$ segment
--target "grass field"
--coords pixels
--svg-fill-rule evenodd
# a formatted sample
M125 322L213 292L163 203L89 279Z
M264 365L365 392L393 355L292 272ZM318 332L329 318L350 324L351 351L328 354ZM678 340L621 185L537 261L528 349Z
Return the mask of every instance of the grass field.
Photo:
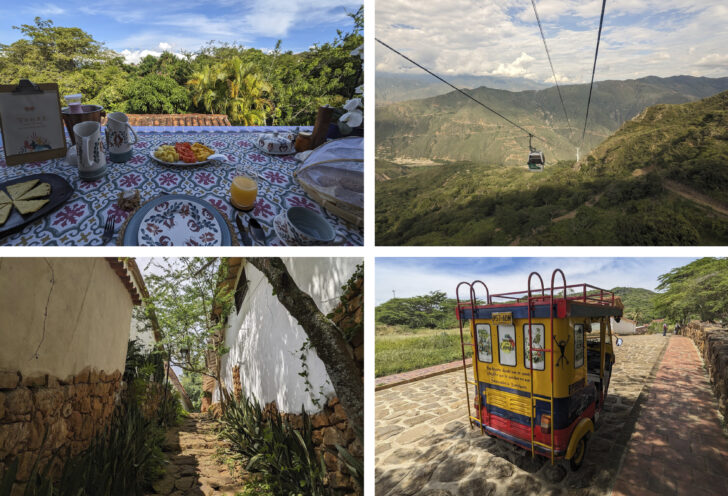
M375 337L375 376L379 377L450 362L461 359L461 349L459 333L459 329L440 330L436 329L417 329L413 330L384 326L377 326ZM471 351L466 348L466 355L470 357ZM470 338L466 337L466 341Z

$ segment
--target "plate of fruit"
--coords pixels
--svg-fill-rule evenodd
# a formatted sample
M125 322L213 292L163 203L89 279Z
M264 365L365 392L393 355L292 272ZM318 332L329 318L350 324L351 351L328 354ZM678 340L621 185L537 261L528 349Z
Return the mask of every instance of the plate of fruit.
M227 157L221 154L216 154L214 150L201 143L197 142L192 144L188 142L177 142L173 144L162 144L149 154L154 160L164 165L189 167L198 166L209 163L212 160L219 160L226 161Z

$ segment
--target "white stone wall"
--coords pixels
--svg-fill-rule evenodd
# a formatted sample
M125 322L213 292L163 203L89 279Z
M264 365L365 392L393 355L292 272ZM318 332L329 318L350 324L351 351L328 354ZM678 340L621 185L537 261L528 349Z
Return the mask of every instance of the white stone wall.
M25 376L48 374L62 379L78 373L87 367L108 372L123 371L129 336L133 303L129 292L106 260L102 258L0 258L0 370L20 371ZM56 281L51 284L51 273Z
M612 332L616 332L618 334L636 334L636 324L635 322L625 318L620 319L619 323L616 322L612 316L611 321Z
M272 289L264 275L247 262L244 267L249 286L240 312L231 315L225 335L225 343L230 352L222 358L223 382L232 391L233 386L232 367L237 364L240 368L241 384L245 394L252 394L262 405L275 401L282 412L299 413L302 406L311 414L322 409L315 406L306 388L304 379L298 375L302 370L298 351L306 339L306 334L272 293ZM298 258L283 259L297 285L311 296L324 314L331 312L338 304L344 286L355 270L357 264L362 263L360 258ZM324 397L332 397L334 393L324 365L312 349L307 356L309 380L315 393L322 392ZM219 401L219 393L216 388L213 395L213 402Z

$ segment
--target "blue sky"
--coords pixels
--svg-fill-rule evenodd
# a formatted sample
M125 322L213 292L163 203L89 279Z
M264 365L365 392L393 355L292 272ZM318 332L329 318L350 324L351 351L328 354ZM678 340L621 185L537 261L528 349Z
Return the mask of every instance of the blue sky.
M548 83L553 81L531 2L524 0L429 0L422 2L407 0L378 1L376 13L376 36L437 73L511 77L520 77ZM637 78L649 75L663 76L682 75L717 77L728 76L728 3L724 0L609 0L606 5L605 17L596 76L596 80ZM590 80L602 0L535 0L559 82L582 83ZM377 71L410 72L419 70L383 47L376 46Z
M75 0L0 0L0 43L8 44L20 38L20 33L11 26L32 23L36 16L53 20L56 25L79 27L112 49L124 54L131 62L148 53L159 53L164 50L179 52L183 50L195 51L209 41L234 42L261 49L272 49L279 38L283 40L283 50L302 51L314 44L333 41L338 27L346 32L352 30L353 24L347 13L356 11L362 0L315 0L308 2L301 0L209 0L205 1L185 0L122 0L118 2Z
M392 290L396 291L396 297L408 297L425 294L437 290L444 291L453 298L457 283L464 281L471 282L478 279L484 281L494 294L527 289L528 274L533 271L539 272L547 287L550 283L550 277L555 268L563 269L568 285L585 283L605 289L621 286L636 287L654 290L659 283L658 276L691 262L693 258L408 258L377 258L375 266L375 299L377 305L392 298ZM557 275L557 284L562 283Z

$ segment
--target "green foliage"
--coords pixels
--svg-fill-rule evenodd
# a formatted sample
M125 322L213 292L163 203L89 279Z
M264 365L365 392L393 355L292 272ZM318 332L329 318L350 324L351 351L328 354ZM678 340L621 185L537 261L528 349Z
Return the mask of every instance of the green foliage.
M137 65L126 64L120 55L110 50L81 29L55 26L52 21L36 18L34 24L16 27L24 37L8 45L0 45L0 84L16 84L20 78L29 78L36 82L58 82L61 95L80 92L84 94L84 102L102 105L109 111L120 111L130 113L183 113L196 111L226 113L233 124L312 125L319 105L341 106L362 81L362 59L351 55L352 50L363 43L363 8L350 15L354 20L354 29L348 33L339 32L332 42L314 46L302 53L282 52L278 43L275 50L269 53L236 45L210 44L195 53L187 53L181 58L167 51L156 57L149 55Z
M183 372L181 379L181 383L192 403L193 411L198 412L200 411L202 398L202 374L191 372Z
M274 494L289 495L322 495L327 494L323 481L326 470L322 457L316 453L312 439L312 428L310 418L303 410L303 427L299 430L293 429L287 420L282 419L279 413L265 414L257 402L242 395L243 399L229 402L223 414L222 421L224 425L221 436L230 442L234 450L246 463L246 470L253 473L259 473Z
M378 329L375 338L375 376L378 377L418 369L462 359L462 354L459 329L452 329L444 331L435 331L430 329L406 330L400 330L386 335ZM466 357L470 356L472 352L471 347L465 347ZM467 334L465 335L466 343L469 338Z
M190 97L188 91L170 77L157 74L149 74L135 79L132 84L127 84L122 91L123 102L120 103L120 109L127 113L152 114L162 114L185 113L190 105Z
M392 326L405 326L411 328L432 328L445 329L452 328L457 325L454 310L455 303L453 299L448 299L445 292L439 291L434 291L426 295L407 298L393 298L375 308L375 319L378 324L384 324Z
M679 77L660 80L600 83L600 91L614 92L599 119L607 119L602 137L611 133L628 117L643 112L596 148L583 164L550 159L544 173L528 173L517 150L526 148L510 130L500 130L496 123L451 95L377 108L377 166L376 236L378 245L684 245L724 245L728 243L728 219L703 205L705 199L725 208L728 190L728 110L728 92L682 105L659 105L645 109L640 105L662 101L684 101L692 95L706 96L728 86L728 78L716 80ZM480 88L480 96L488 96L501 110L513 104L512 115L522 116L524 125L536 118L533 128L550 142L549 133L562 133L562 129L547 111L548 125L544 130L540 103L532 102L534 94L511 93ZM704 197L697 202L674 193L675 185L691 188ZM415 159L437 156L441 161L419 162ZM566 138L553 136L555 145ZM619 95L633 85L635 90ZM397 161L383 160L388 154ZM555 155L547 150L547 158Z
M164 438L164 432L153 419L147 419L135 402L130 402L125 406L116 410L109 427L96 437L89 448L79 456L72 459L64 466L63 474L58 484L60 495L87 496L139 495L144 494L154 480L158 479L163 473L164 456L161 449Z
M615 295L620 296L624 307L623 315L628 318L636 321L639 323L646 323L662 316L654 310L654 300L657 295L655 292L641 288L617 287L612 289Z
M703 321L728 319L728 258L702 258L687 265L675 269L659 277L660 284L657 289L662 292L655 297L655 309L672 321L685 322L692 318L697 318Z
M156 269L151 273L146 275L145 280L150 296L145 302L146 319L150 323L155 320L162 337L160 344L169 354L171 364L190 372L212 374L217 373L208 369L206 359L208 351L221 355L228 351L223 343L216 337L222 330L234 304L234 289L220 283L220 274L225 274L227 270L227 259L182 257L173 259L155 259L149 263Z

